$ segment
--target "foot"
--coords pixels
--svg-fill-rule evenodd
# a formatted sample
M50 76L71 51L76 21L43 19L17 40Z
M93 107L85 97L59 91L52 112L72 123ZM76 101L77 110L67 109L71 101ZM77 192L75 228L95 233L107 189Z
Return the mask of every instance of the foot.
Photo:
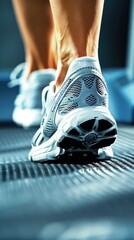
M42 109L41 102L41 96L43 88L49 85L50 82L55 79L55 71L54 69L40 70L35 71L31 73L28 79L26 81L25 74L25 65L23 64L19 64L11 74L11 81L10 85L14 86L16 82L20 85L19 89L19 93L16 98L14 104L14 109L13 113L12 118L15 123L24 127L38 126L40 125L41 117L41 107Z
M65 79L59 91L55 95L55 87L54 82L51 83L49 89L44 89L43 98L44 105L43 109L45 109L40 128L35 135L32 142L32 148L29 154L29 158L34 161L40 161L56 159L58 156L62 155L66 152L72 152L81 151L85 153L89 152L98 157L99 158L108 157L112 156L112 150L108 147L116 140L117 128L116 123L108 109L108 96L106 84L101 72L99 64L94 58L82 57L73 61L69 68Z

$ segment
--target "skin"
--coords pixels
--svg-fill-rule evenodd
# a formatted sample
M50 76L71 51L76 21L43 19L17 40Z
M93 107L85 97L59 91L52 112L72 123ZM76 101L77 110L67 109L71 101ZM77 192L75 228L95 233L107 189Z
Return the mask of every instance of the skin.
M62 84L64 80L69 66L71 62L75 59L79 57L85 56L89 56L98 59L98 48L100 31L104 0L36 0L13 0L14 10L15 8L16 15L24 43L27 66L27 79L32 71L41 69L50 68L56 68L57 63L56 91L57 92ZM56 43L55 44L54 28L55 24ZM54 25L52 24L54 19Z
M66 73L71 62L75 59L79 57L85 56L89 56L98 59L98 47L100 31L101 22L104 2L103 0L50 0L50 3L52 11L55 27L57 44L58 52L58 72L56 80L56 91L58 91L60 87L64 80Z
M56 68L55 39L54 33L54 29L52 15L50 7L49 0L13 0L13 4L16 15L17 21L19 25L20 31L22 36L25 49L25 60L27 64L27 80L30 74L30 73L36 70L51 68Z

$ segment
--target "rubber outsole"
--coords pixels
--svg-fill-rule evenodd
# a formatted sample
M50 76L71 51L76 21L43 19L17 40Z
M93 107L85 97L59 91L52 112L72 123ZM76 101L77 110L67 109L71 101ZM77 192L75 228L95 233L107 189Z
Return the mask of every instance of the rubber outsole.
M106 120L101 120L95 119L93 120L89 120L84 122L77 127L77 129L73 128L68 132L68 136L63 138L59 143L58 141L58 146L66 150L67 151L76 151L80 149L84 151L85 150L89 151L94 152L95 149L97 149L109 146L114 143L115 139L116 139L117 131L116 125L112 125L112 123ZM98 121L97 126L98 126L96 129L96 125L95 122Z
M68 154L77 154L81 152L83 154L91 154L99 158L99 150L109 146L114 143L117 133L117 128L116 123L110 113L106 108L102 107L93 107L91 112L89 116L89 108L79 109L79 115L77 111L73 111L67 115L59 125L58 129L55 133L49 140L38 146L33 147L29 154L29 158L34 161L40 161L56 159L60 155L67 153ZM112 153L102 154L100 155L105 158L113 157ZM100 152L109 152L104 150Z

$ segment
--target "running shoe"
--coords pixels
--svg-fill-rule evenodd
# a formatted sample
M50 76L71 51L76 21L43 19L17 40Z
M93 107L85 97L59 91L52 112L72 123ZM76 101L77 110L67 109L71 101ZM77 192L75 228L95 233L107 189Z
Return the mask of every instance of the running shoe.
M10 76L11 80L9 84L10 88L19 84L19 93L16 98L14 104L15 106L13 111L12 118L15 123L24 127L40 126L41 116L41 111L42 107L41 102L41 96L43 88L49 85L49 83L55 79L55 72L57 72L53 69L41 70L35 71L31 73L28 80L26 80L25 75L26 64L19 64L13 71Z
M103 158L105 156L112 156L112 150L109 146L115 141L117 133L117 126L115 120L108 109L108 94L105 80L102 75L99 62L93 58L89 57L82 57L73 61L69 68L65 79L59 91L55 95L55 82L51 82L49 87L45 88L42 95L43 97L43 115L40 127L34 136L32 142L32 148L29 154L29 159L36 161L53 160L66 153L66 152L70 152L74 153L79 151L85 153L89 152L98 157L99 158Z

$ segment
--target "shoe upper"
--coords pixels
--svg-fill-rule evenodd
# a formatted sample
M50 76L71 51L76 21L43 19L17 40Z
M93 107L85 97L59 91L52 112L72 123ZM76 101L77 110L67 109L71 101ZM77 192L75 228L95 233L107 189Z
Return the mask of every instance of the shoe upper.
M11 74L11 81L10 86L14 86L19 84L19 93L16 98L15 101L15 107L22 109L40 109L42 108L41 103L41 94L44 87L48 86L50 82L54 80L55 78L56 71L53 69L38 70L31 73L28 80L26 80L25 75L25 64L19 64Z
M106 84L101 72L100 66L98 61L93 58L87 57L83 57L77 59L71 64L69 68L65 79L60 89L56 95L54 92L54 82L52 82L48 88L43 90L43 109L45 109L43 112L43 116L40 129L38 130L33 139L33 145L36 146L40 144L50 138L54 133L57 129L59 124L65 116L67 114L72 110L89 106L103 106L108 107L108 96Z

